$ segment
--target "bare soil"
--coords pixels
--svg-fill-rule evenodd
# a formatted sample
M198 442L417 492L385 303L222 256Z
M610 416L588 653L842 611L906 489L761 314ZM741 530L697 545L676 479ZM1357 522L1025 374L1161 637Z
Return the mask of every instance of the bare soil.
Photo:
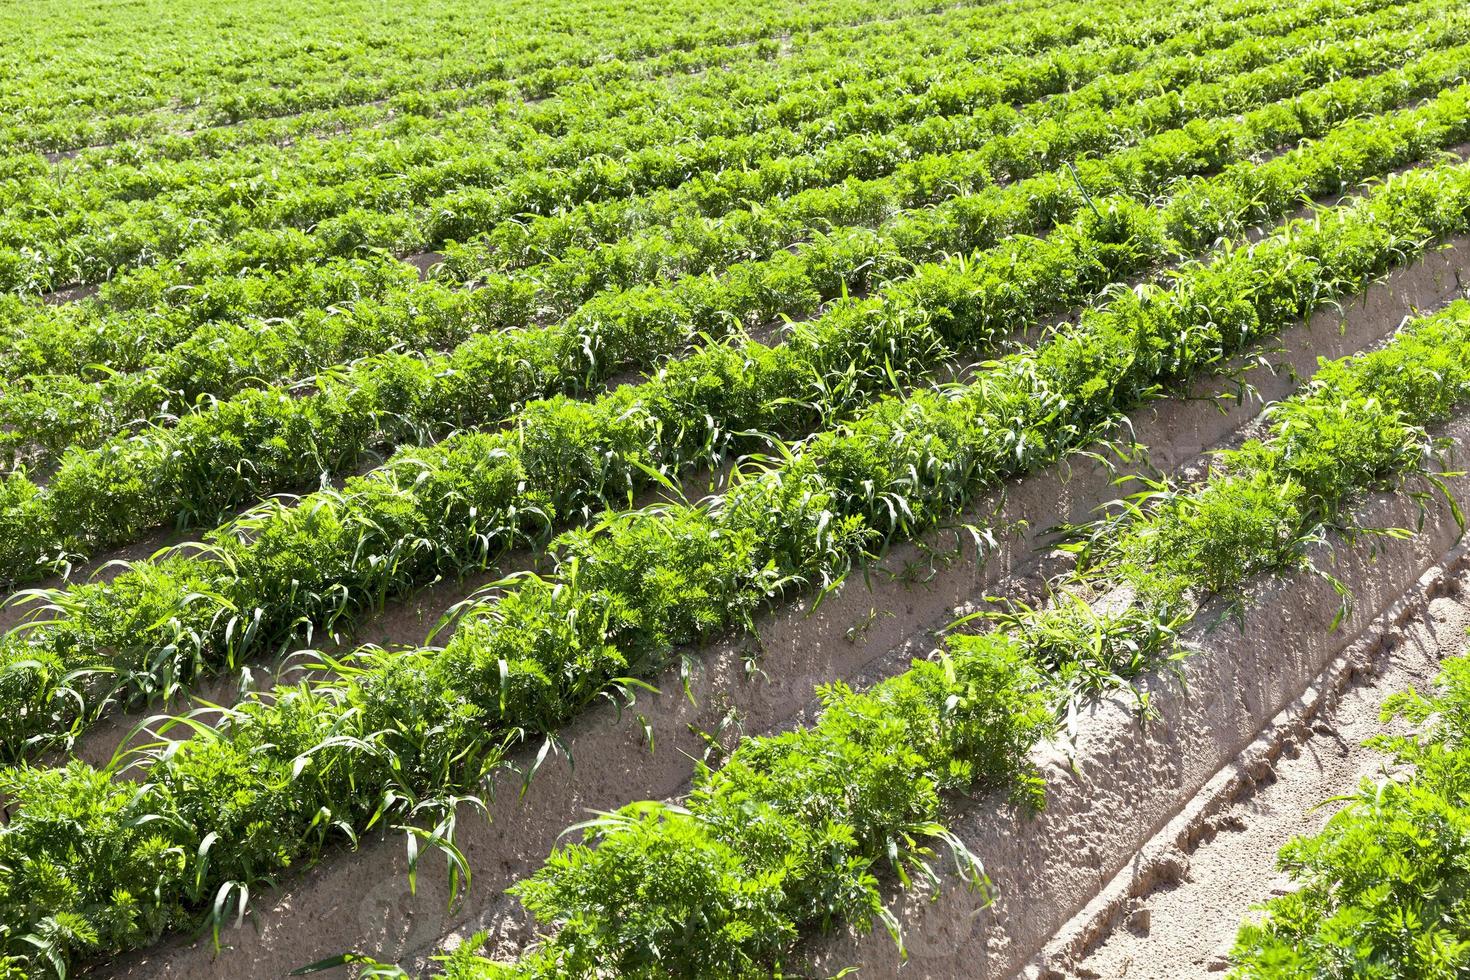
M947 880L937 897L892 889L909 954L901 975L899 954L886 934L842 934L812 942L813 961L825 976L855 965L864 977L1084 977L1074 963L1120 922L1131 921L1139 932L1153 923L1132 900L1183 880L1184 864L1164 842L1184 851L1203 836L1220 799L1235 799L1243 787L1266 780L1295 719L1316 717L1310 707L1331 684L1337 660L1383 644L1426 601L1414 586L1454 548L1460 532L1446 507L1431 512L1415 537L1323 548L1313 559L1354 590L1356 612L1337 632L1329 629L1341 602L1326 579L1309 572L1261 583L1246 599L1242 621L1211 626L1219 609L1209 609L1184 637L1192 652L1179 669L1147 677L1137 685L1151 700L1146 720L1129 692L1087 707L1067 738L1037 749L1034 758L1047 783L1047 803L1039 814L1016 809L1000 793L958 803L949 826L983 862L995 886L992 902ZM1420 510L1407 495L1377 495L1359 513L1368 526L1414 527ZM1462 447L1470 437L1469 415L1445 431Z
M1257 740L1267 762L1250 778L1240 779L1234 766L1224 772L1104 890L1103 899L1069 924L1037 973L1048 977L1170 979L1216 976L1228 968L1228 954L1243 918L1258 915L1257 904L1292 887L1276 866L1277 852L1293 837L1317 832L1364 781L1377 782L1395 775L1387 758L1362 744L1372 735L1405 727L1380 721L1381 702L1390 694L1411 687L1428 689L1444 658L1464 653L1470 642L1470 559L1462 546L1420 583L1398 621L1384 622L1330 666L1316 692L1295 712L1288 712Z

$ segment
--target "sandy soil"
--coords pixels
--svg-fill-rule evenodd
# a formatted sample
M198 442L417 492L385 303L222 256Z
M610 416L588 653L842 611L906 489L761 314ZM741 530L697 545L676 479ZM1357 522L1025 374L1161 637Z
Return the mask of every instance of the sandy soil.
M1412 589L1455 545L1459 530L1443 508L1428 517L1423 531L1412 538L1326 550L1315 558L1356 593L1356 613L1338 632L1328 631L1340 602L1327 581L1309 572L1261 582L1251 589L1242 620L1207 629L1211 608L1183 637L1192 652L1176 673L1163 670L1137 683L1150 700L1150 716L1143 720L1129 691L1082 708L1068 736L1036 749L1033 758L1047 784L1047 807L1037 814L1017 810L999 793L957 802L948 827L981 859L994 885L991 902L946 878L937 896L893 887L889 894L909 951L903 964L887 935L844 933L811 941L812 959L825 976L855 965L864 977L1077 977L1076 962L1102 935L1140 910L1134 899L1181 879L1185 867L1177 852L1192 849L1221 807L1270 775L1288 736L1317 719L1315 691L1335 690L1329 679L1340 658L1372 650L1418 607ZM1379 494L1359 512L1371 526L1412 526L1418 511L1411 499ZM1454 425L1454 438L1470 442L1469 416ZM1149 915L1135 919L1141 932Z
M1296 835L1316 833L1340 807L1336 799L1353 792L1364 780L1379 781L1392 775L1385 758L1361 744L1371 735L1397 727L1380 724L1379 711L1385 696L1409 687L1428 688L1444 657L1464 653L1470 642L1470 569L1462 554L1441 577L1433 578L1420 605L1407 620L1338 665L1341 689L1328 692L1315 716L1282 740L1277 758L1258 782L1239 787L1237 796L1211 815L1192 821L1192 841L1184 847L1166 845L1158 850L1172 874L1154 875L1157 885L1133 895L1112 913L1113 928L1095 940L1079 959L1056 973L1081 978L1129 978L1133 980L1173 980L1217 974L1228 968L1227 956L1239 924L1257 903L1290 887L1290 880L1276 870L1278 849ZM1123 879L1138 877L1132 869Z

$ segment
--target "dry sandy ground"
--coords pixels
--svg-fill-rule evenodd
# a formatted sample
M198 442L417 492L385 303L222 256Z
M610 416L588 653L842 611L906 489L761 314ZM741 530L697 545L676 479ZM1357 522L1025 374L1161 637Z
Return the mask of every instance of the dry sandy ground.
M1137 980L1171 980L1218 975L1229 967L1226 958L1240 922L1259 902L1291 886L1275 866L1277 851L1294 836L1315 833L1342 805L1337 799L1352 792L1365 780L1381 780L1391 776L1385 757L1361 744L1370 736L1394 727L1380 723L1380 708L1387 695L1410 687L1427 688L1445 657L1465 653L1470 625L1470 574L1463 559L1430 584L1422 603L1405 621L1390 628L1379 641L1346 657L1342 665L1344 688L1325 697L1319 714L1282 742L1279 756L1260 780L1219 811L1197 822L1194 847L1162 849L1173 857L1172 872L1156 875L1156 886L1130 899L1115 915L1116 927L1062 975Z

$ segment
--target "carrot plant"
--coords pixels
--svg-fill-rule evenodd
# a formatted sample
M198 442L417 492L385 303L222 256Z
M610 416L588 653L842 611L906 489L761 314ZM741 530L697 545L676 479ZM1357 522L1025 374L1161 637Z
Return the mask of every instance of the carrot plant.
M375 357L340 377L328 373L315 379L322 391L299 400L280 388L248 392L167 426L70 455L48 483L82 499L65 515L34 510L23 520L33 539L14 543L50 555L90 550L129 540L159 523L208 524L224 509L245 505L269 492L315 486L323 474L347 471L374 449L499 420L523 399L558 391L579 391L627 367L652 369L649 359L674 355L702 331L726 336L734 325L724 312L731 297L752 314L771 304L744 298L777 287L775 312L790 303L807 304L808 286L788 295L790 266L777 265L770 283L735 281L730 292L701 278L680 291L643 291L598 302L564 324L545 331L494 333L473 338L448 357ZM1295 112L1276 107L1253 114L1246 129L1221 121L1228 134L1191 131L1168 133L1137 157L1117 162L1174 175L1225 165L1250 148L1307 135L1362 110L1390 107L1414 92L1433 92L1463 72L1468 50L1455 49L1378 79L1332 83ZM132 508L134 516L110 528L88 513L97 486L108 486L113 498L104 514L110 524L121 509ZM1070 176L1057 175L1046 200L1078 200ZM74 543L32 540L47 528L53 537L66 528ZM1104 185L1128 181L1129 170L1110 177L1105 167L1095 178ZM964 221L986 220L985 208ZM25 566L20 555L3 563ZM1410 132L1402 137L1422 147Z
M636 139L614 138L601 154L590 133L575 143L570 156L542 168L532 152L490 153L481 146L462 162L413 164L406 173L389 172L375 180L353 180L291 193L233 200L217 214L170 201L155 210L146 202L136 202L121 213L45 210L39 220L0 223L0 238L19 275L29 275L27 259L49 263L53 287L78 279L90 282L137 263L179 258L185 268L195 264L186 254L192 245L244 253L226 273L271 264L274 250L258 246L279 240L316 245L316 258L350 253L365 245L412 250L486 230L505 218L546 213L586 201L638 196L655 187L689 184L681 196L705 211L727 209L731 197L760 198L793 191L801 183L887 169L906 146L920 150L933 139L964 140L967 129L988 120L961 116L944 125L937 118L977 110L1001 98L1061 92L1100 73L1158 57L1122 45L1118 51L1041 52L1028 67L1024 62L970 81L958 92L946 92L943 75L929 85L900 59L888 63L889 77L869 91L867 112L841 112L842 100L864 97L846 84L813 87L835 102L805 140L796 139L778 116L769 130L747 112L733 115L742 124L710 140L670 140L659 120L649 127L662 138L644 149ZM1183 28L1213 15L1186 7L1179 19ZM976 46L983 50L1008 34L979 33ZM174 217L181 206L193 214L185 235ZM865 56L857 50L844 60L841 71L851 71ZM1018 16L1016 25L1026 34L1037 29ZM1062 97L1056 109L1063 113L1071 100Z
M1207 480L1198 485L1160 483L1126 500L1098 523L1072 533L1081 539L1072 546L1089 576L1107 572L1157 602L1177 602L1190 589L1240 599L1242 584L1262 573L1294 568L1306 564L1310 550L1330 532L1350 531L1350 505L1365 492L1398 489L1407 481L1421 483L1419 490L1432 496L1448 492L1433 468L1443 448L1426 428L1445 420L1470 394L1470 303L1460 300L1436 316L1417 321L1383 349L1321 366L1302 395L1267 409L1268 437L1219 454Z
M203 559L177 559L193 569L171 590L168 573L139 575L151 597L142 604L117 583L46 594L53 615L8 642L12 662L43 661L27 709L15 711L21 730L40 736L62 733L119 689L125 696L171 690L202 667L231 662L286 635L310 639L314 627L333 629L407 584L490 560L511 543L649 483L646 472L619 460L641 444L647 464L675 472L696 463L716 463L765 444L746 433L797 433L853 410L899 377L918 382L939 360L1030 322L1048 303L1065 305L1166 250L1164 231L1198 241L1292 204L1298 190L1344 179L1341 147L1362 139L1362 129L1352 126L1335 139L1285 155L1264 167L1234 167L1218 178L1187 184L1157 216L1121 200L1104 201L1046 244L1022 241L976 261L959 261L921 271L882 298L838 308L822 320L800 327L783 347L710 348L671 368L664 378L600 401L593 415L565 402L534 408L517 437L460 437L428 453L412 454L347 495L323 492L297 508L272 507L244 520ZM1456 92L1373 128L1382 155L1360 156L1364 169L1380 168L1458 135L1465 93ZM43 514L44 498L13 480L16 536ZM81 670L96 686L92 697L58 699L52 689ZM818 394L816 401L782 402L803 376ZM137 607L155 611L152 629L138 630ZM498 523L494 515L514 513L520 523ZM462 461L467 468L452 478L444 469ZM109 649L106 662L89 655L88 649ZM518 458L531 467L514 481ZM588 490L569 479L580 472ZM18 679L13 697L27 689Z
M274 317L305 307L342 303L354 289L353 265L365 265L356 288L371 293L383 281L383 263L329 263L320 271L301 265L309 238L294 228L274 237L252 233L253 248L270 248L267 265L290 267L243 276L222 261L230 249L212 244L167 273L156 267L105 284L99 301L74 308L33 307L33 316L17 316L10 329L15 348L4 361L7 372L47 374L27 381L5 423L18 427L7 436L23 445L40 424L48 428L42 443L54 452L64 445L64 428L51 415L72 416L74 428L105 433L97 416L113 416L112 427L152 417L146 405L166 399L173 413L190 408L197 394L222 394L207 378L209 367L224 367L240 381L287 370L249 351L269 335L267 358L279 357L280 328L263 331L235 323L243 314ZM393 320L364 335L350 329L337 333L342 321L309 319L302 329L327 347L316 355L329 360L332 349L351 357L343 342L361 343L365 354L399 342L430 347L464 338L444 331L449 321L470 332L514 325L546 312L528 310L530 280L551 283L550 294L567 289L596 290L623 267L645 268L649 260L614 250L601 270L581 246L589 231L583 221L569 224L561 216L506 223L484 247L498 257L536 255L538 266L525 277L478 283L489 293L471 305L453 302L427 285L392 300ZM687 258L694 269L716 260L707 251L713 245L735 250L718 265L742 256L742 247L778 249L793 236L803 237L801 221L823 223L837 216L807 206L773 226L765 213L756 228L764 237L747 246L725 241L729 226L740 226L738 214L715 230L700 253ZM151 378L115 378L98 390L48 376L58 370L91 372L93 363L127 370L151 350L166 349L196 332L200 335ZM946 112L995 98L998 81L969 79L954 87L924 93ZM630 212L655 227L691 221L660 205L653 217L642 204ZM438 324L417 324L416 310L426 305L444 310ZM222 317L237 329L200 329L199 319ZM30 389L49 391L58 383L68 390L38 403ZM1247 65L1260 64L1263 53L1257 41L1245 53ZM468 275L479 276L483 262L455 262ZM177 372L196 366L207 375L191 382ZM748 125L744 113L726 113L732 124ZM578 158L586 153L585 138L571 141ZM341 179L361 199L361 180ZM804 126L826 139L825 126L813 121ZM1075 95L1047 103L1058 113ZM513 154L516 167L526 166L525 150ZM394 194L403 182L390 165ZM569 246L576 261L545 261L548 255L565 260ZM1069 79L1082 69L1069 66L1059 73ZM41 211L54 216L58 203L48 202ZM846 94L852 87L850 77L836 91ZM536 233L517 236L514 231L535 226ZM927 166L929 182L944 181ZM822 104L804 106L804 111L821 112ZM653 257L663 255L655 234ZM92 315L96 309L112 309L109 315ZM597 221L609 221L602 205ZM663 120L653 131L665 133ZM378 314L370 305L365 318Z
M451 250L446 265L471 278L475 296L436 282L407 285L408 269L390 259L341 261L250 277L214 276L187 292L113 283L107 296L131 295L121 317L78 317L51 313L66 329L31 321L17 327L27 347L10 360L21 375L0 400L4 440L34 468L73 446L87 447L162 414L165 425L206 397L226 397L265 382L295 379L350 359L401 345L413 351L446 349L476 334L569 315L581 324L626 314L623 307L659 304L695 332L807 315L845 290L865 291L920 259L986 245L1001 229L974 224L975 192L988 191L988 175L972 153L942 153L880 178L809 190L760 208L740 209L719 216L685 215L611 243L582 241L605 236L565 215L504 225L469 252ZM1168 59L1168 82L1212 77L1216 72L1269 64L1275 57L1378 26L1382 13L1302 28L1271 43L1251 36L1207 59L1189 55ZM1107 75L1045 103L1054 116L1065 103L1114 105L1161 82L1154 70ZM141 356L143 371L94 377L36 371L57 361L128 366ZM722 266L720 287L662 280ZM565 253L547 259L548 228L570 236L575 262ZM1047 192L1045 178L1006 189L1016 200ZM1058 221L1066 197L1049 207L1037 200L1029 210ZM931 91L925 97L971 104L974 95ZM189 337L166 351L148 354L146 348L176 340L175 327ZM1424 11L1393 8L1394 20L1410 22ZM278 322L274 318L300 306L314 311ZM495 269L467 259L468 254L495 257ZM1022 220L1012 231L1035 232L1043 225ZM349 313L334 306L363 291ZM813 227L837 222L857 224L814 233ZM805 240L794 255L781 247L792 240ZM947 170L936 195L937 167ZM1060 194L1075 188L1068 172ZM145 316L139 305L163 302ZM195 316L224 318L198 325Z

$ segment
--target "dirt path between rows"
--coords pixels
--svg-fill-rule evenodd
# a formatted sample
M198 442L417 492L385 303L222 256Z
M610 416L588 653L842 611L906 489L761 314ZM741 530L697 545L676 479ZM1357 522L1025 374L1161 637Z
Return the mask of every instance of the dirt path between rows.
M1385 757L1361 744L1372 735L1404 726L1380 724L1380 708L1387 695L1411 686L1426 690L1444 658L1463 653L1470 642L1470 563L1463 549L1421 583L1422 601L1411 604L1407 615L1369 643L1356 645L1334 665L1319 697L1264 739L1274 742L1275 760L1266 762L1257 777L1232 790L1217 780L1206 788L1199 807L1185 810L1184 826L1170 826L1144 852L1144 858L1113 881L1114 903L1100 917L1094 907L1071 926L1073 934L1097 933L1072 963L1032 972L1032 976L1175 980L1223 975L1238 926L1261 901L1292 887L1276 865L1277 851L1294 836L1316 833L1342 807L1337 798L1353 793L1364 779L1379 781L1392 774ZM1190 844L1176 845L1181 831Z

